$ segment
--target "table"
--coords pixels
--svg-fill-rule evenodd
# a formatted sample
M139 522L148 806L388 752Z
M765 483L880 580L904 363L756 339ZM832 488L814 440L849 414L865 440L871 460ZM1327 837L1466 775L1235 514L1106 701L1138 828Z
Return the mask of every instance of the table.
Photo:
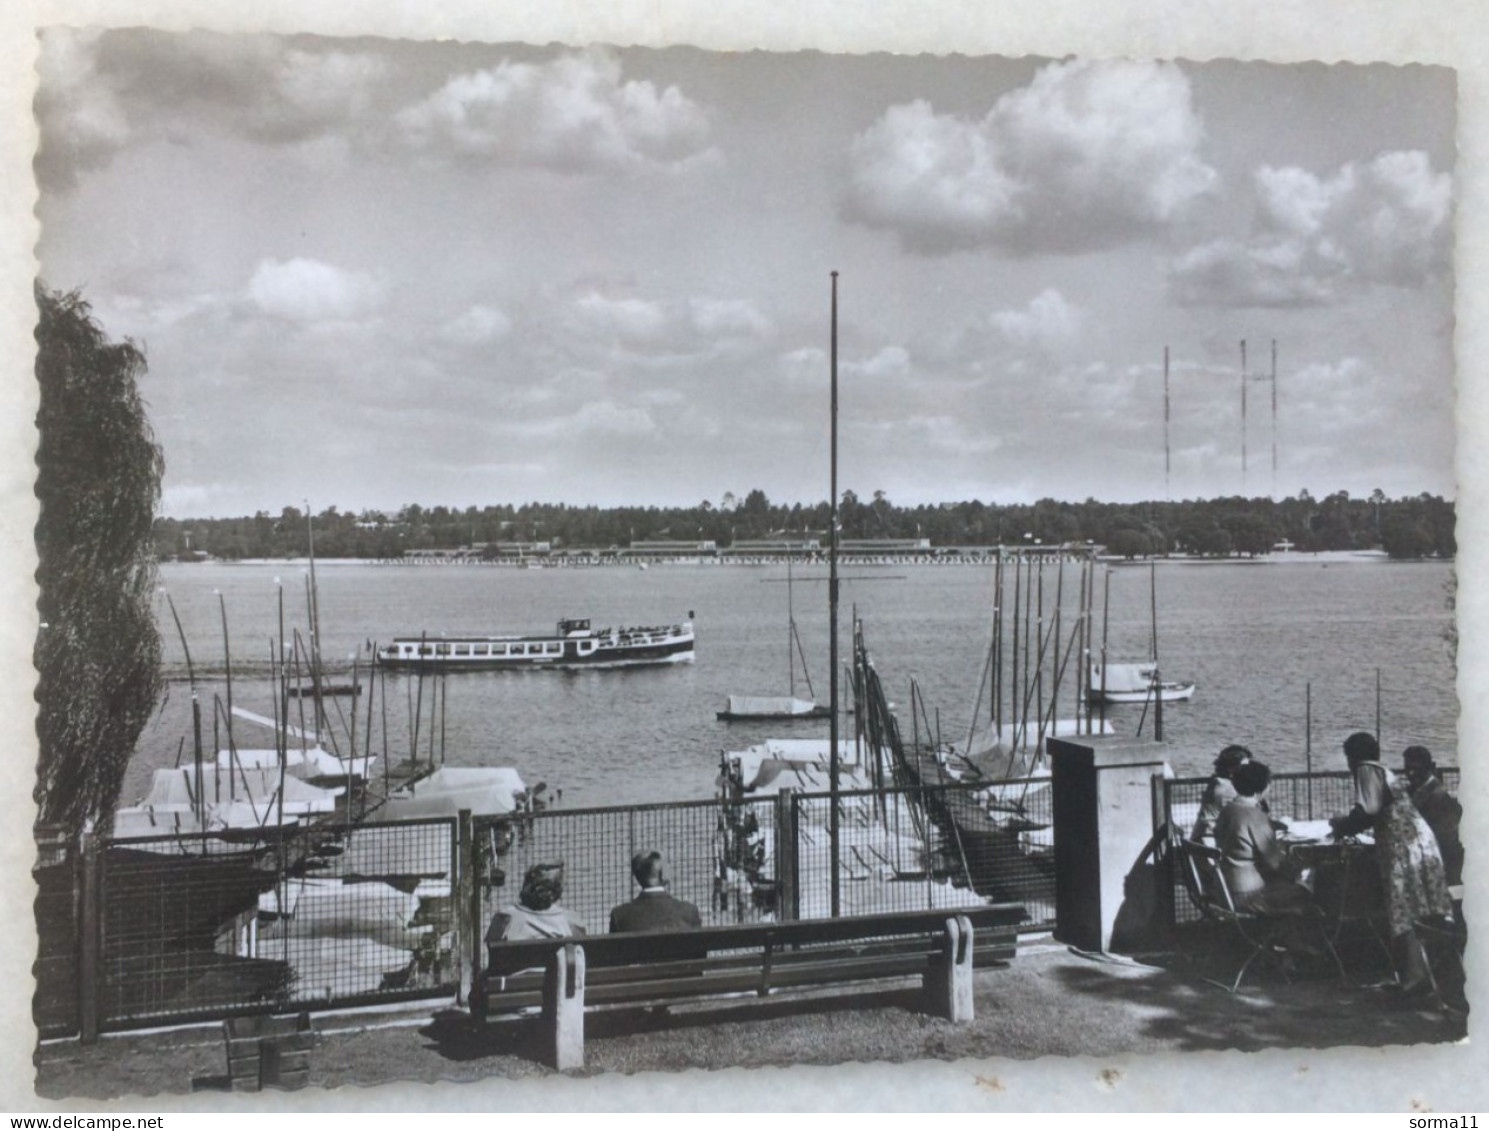
M1325 929L1331 945L1338 946L1346 933L1368 943L1367 950L1378 950L1385 961L1387 970L1391 970L1391 953L1376 924L1384 915L1384 898L1373 840L1367 835L1342 841L1327 839L1330 830L1327 822L1293 822L1286 833L1280 836L1294 862L1311 873L1309 878L1315 902L1323 913ZM1366 960L1369 969L1378 969L1379 962ZM1342 973L1346 969L1336 950L1336 957ZM1324 836L1314 840L1320 831Z
M1288 842L1288 853L1301 868L1311 870L1311 884L1315 900L1329 921L1337 926L1349 921L1363 920L1381 915L1385 909L1374 844L1361 841L1332 842L1310 841Z

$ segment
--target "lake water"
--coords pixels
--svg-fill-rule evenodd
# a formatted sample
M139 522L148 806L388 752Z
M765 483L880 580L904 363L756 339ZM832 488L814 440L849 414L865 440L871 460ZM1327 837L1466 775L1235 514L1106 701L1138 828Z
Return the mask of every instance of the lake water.
M466 673L447 677L442 749L449 765L514 765L530 785L543 780L571 807L710 797L721 750L742 748L769 736L826 737L826 724L725 724L714 719L728 694L784 694L788 688L786 567L685 565L555 569L317 563L323 658L338 667L393 635L550 630L560 617L588 617L596 624L655 624L693 617L698 638L695 663L608 672ZM1308 742L1307 687L1312 687L1312 748L1314 769L1344 769L1339 744L1347 733L1377 725L1377 671L1383 747L1393 765L1406 744L1427 744L1442 763L1455 764L1457 705L1450 648L1449 564L1300 560L1284 562L1159 566L1156 572L1159 647L1164 678L1195 681L1194 699L1165 707L1165 745L1176 772L1203 772L1221 745L1241 741L1277 770L1303 770ZM173 676L168 699L143 738L125 785L126 803L145 792L151 769L190 759L190 700L180 644L164 595L175 601L199 677L209 750L214 696L226 698L219 593L226 611L234 668L233 703L267 716L274 712L268 671L282 593L287 633L306 633L306 563L164 565L159 613L166 658ZM967 732L992 635L995 571L988 566L873 566L843 564L841 655L849 657L849 619L856 608L879 673L892 697L907 707L913 680L945 739L961 743ZM1113 661L1147 659L1152 571L1127 565L1110 570L1109 653ZM792 604L818 700L828 698L826 567L795 567ZM411 675L380 675L373 703L373 753L387 747L395 759L408 756L409 719L421 682ZM238 747L272 746L271 731L235 721ZM1119 731L1133 733L1142 709L1122 706L1107 715ZM1065 566L1065 616L1073 615L1079 567ZM1046 614L1052 609L1058 571L1044 567ZM1094 623L1100 645L1103 583L1098 571ZM421 754L427 749L429 681L425 680ZM366 733L366 696L359 700L358 747ZM352 699L340 699L329 709L350 714Z

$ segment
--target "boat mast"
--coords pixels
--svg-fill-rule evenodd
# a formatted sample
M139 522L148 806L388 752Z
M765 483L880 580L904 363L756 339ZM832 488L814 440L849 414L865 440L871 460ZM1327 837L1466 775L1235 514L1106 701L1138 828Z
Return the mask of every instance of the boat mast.
M795 700L795 667L796 651L799 646L799 641L794 620L794 589L792 555L788 547L787 554L788 616L788 663L789 683L788 694L791 699ZM808 677L809 690L810 682ZM803 664L805 670L805 660Z
M838 312L837 307L838 271L831 271L831 332L830 365L831 403L830 460L829 616L830 622L830 719L829 732L830 840L831 862L830 913L834 919L840 915L840 825L839 802L840 778L838 699L838 623L839 588L837 564L839 538L838 523L837 457L838 445Z
M317 745L321 745L321 734L324 721L328 730L328 721L325 717L322 689L322 647L319 617L318 586L316 581L313 518L308 500L306 500L309 568L308 591L310 646L308 657L312 684Z
M1004 556L1000 544L995 571L995 597L993 647L994 656L993 665L990 720L994 729L995 741L1001 741L1003 719L1002 704L1002 657L1003 635L1004 569Z
M1151 647L1154 666L1152 680L1152 685L1154 700L1154 739L1160 743L1163 739L1163 702L1161 670L1158 665L1158 649L1156 587L1156 561L1150 564L1150 601L1152 628Z
M1099 733L1106 734L1106 704L1109 627L1109 613L1111 569L1105 568L1103 578L1104 584L1103 607L1103 627L1101 643L1101 668Z
M199 830L205 832L205 817L201 799L200 783L203 775L203 760L200 698L189 648L180 619L171 595L167 592L166 597L182 646L188 673L192 704L194 769L198 786L193 803Z
M1308 819L1313 820L1313 779L1311 738L1312 734L1311 681L1305 685L1305 768L1307 777Z

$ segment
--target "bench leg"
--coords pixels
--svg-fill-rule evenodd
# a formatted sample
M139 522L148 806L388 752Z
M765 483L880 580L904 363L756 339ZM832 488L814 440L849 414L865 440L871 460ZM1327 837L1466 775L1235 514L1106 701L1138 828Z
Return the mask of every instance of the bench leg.
M552 1047L554 1067L561 1071L582 1068L584 1064L584 1011L585 955L581 946L571 943L554 952L550 960L544 991L543 1020Z
M974 1020L973 977L973 928L966 916L958 916L947 920L942 953L933 963L924 980L927 1011L946 1018L955 1023L965 1023Z

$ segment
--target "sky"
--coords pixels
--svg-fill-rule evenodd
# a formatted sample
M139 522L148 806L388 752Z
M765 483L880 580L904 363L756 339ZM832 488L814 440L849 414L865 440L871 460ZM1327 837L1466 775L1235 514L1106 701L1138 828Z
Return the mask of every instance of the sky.
M689 506L761 488L773 502L818 502L829 495L831 272L838 271L839 488L905 505L975 499L991 503L1386 492L1453 495L1453 233L1455 89L1451 70L1427 67L652 50L50 29L43 34L37 114L41 276L53 289L80 290L109 334L141 343L150 363L142 387L166 461L162 511L174 517L234 516L304 505L352 510L515 503Z

